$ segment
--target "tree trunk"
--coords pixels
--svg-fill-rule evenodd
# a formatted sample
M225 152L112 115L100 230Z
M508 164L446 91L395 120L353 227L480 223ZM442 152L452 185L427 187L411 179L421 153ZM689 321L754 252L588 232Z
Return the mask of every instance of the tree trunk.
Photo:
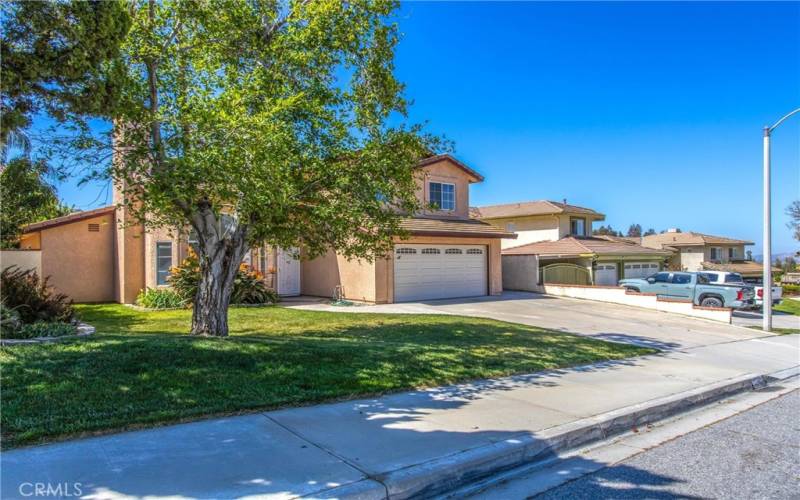
M200 280L193 308L191 334L224 337L228 335L228 308L230 303L234 280L247 248L246 237L247 228L238 226L232 231L222 234L217 218L211 211L201 209L200 213L193 217L198 235L198 243L195 249L198 256L200 271Z

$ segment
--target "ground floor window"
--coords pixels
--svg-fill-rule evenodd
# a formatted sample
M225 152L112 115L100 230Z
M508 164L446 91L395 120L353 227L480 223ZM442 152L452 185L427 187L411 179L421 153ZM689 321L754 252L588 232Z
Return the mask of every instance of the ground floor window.
M168 285L168 280L170 268L173 267L172 250L172 242L157 242L156 247L156 285Z

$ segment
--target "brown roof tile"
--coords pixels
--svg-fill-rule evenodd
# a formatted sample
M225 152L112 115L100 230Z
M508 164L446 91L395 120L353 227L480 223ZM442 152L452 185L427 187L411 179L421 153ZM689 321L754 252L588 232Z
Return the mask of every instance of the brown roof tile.
M110 213L115 212L115 206L112 205L95 209L71 213L67 215L27 225L22 228L22 233L28 233L72 223Z
M638 255L669 256L671 252L649 248L627 242L611 241L605 238L591 237L567 237L554 241L541 241L504 249L502 255L529 255L533 254L543 256L625 255Z
M545 200L532 201L477 207L471 207L471 215L483 219L539 215L560 214L570 214L591 215L601 220L605 219L605 215L594 210L583 207Z
M735 245L754 245L751 241L729 238L688 231L690 232L667 232L655 235L651 235L643 237L643 244L653 247L657 245L688 246L700 246L712 244Z
M401 223L401 227L413 235L444 236L469 236L499 238L509 238L513 239L517 237L515 233L509 233L493 225L480 221L472 219L441 219L416 217L404 219Z
M761 276L763 269L762 264L754 261L733 261L735 262L723 263L702 262L702 268L708 270L734 272L746 277L754 277ZM780 271L780 269L772 267L773 271Z

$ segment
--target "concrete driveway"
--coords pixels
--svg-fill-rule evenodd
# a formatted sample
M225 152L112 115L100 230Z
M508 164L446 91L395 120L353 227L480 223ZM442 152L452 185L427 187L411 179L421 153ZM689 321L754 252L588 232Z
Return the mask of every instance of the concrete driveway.
M734 325L729 325L667 313L608 303L557 297L525 292L504 292L501 296L443 300L396 304L350 306L352 307L332 306L323 300L289 300L283 304L288 307L345 312L438 314L453 314L481 317L531 325L616 341L654 347L663 350L671 350L718 344L766 336L762 332Z
M755 326L760 328L762 326L763 314L759 311L735 311L733 314L733 324L740 326ZM773 311L773 328L783 328L800 329L800 317L788 313L777 311Z

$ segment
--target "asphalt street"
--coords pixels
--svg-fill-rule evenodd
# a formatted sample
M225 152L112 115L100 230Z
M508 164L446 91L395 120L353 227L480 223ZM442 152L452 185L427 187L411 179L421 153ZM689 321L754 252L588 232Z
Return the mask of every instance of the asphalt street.
M671 499L675 498L752 499L800 499L800 391L794 391L730 418L677 438L611 466L547 491L535 497L539 500L574 499Z

